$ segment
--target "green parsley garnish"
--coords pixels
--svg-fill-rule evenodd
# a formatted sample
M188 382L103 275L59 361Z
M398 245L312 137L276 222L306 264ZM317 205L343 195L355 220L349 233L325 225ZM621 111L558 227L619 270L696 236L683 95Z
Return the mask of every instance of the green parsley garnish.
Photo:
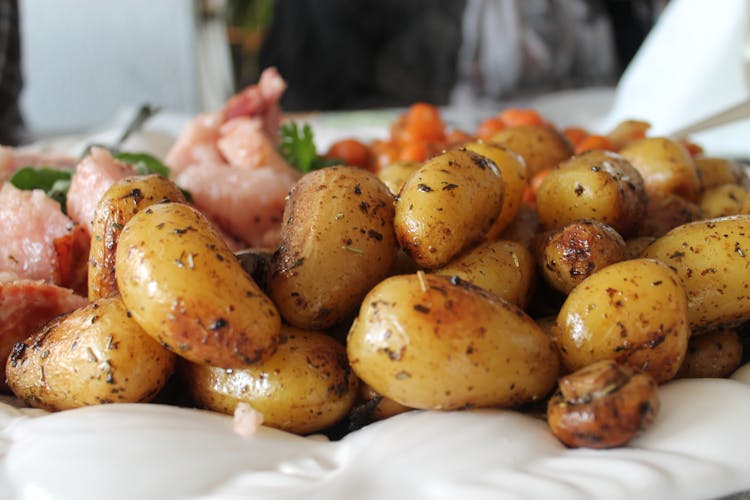
M28 166L17 170L10 179L10 183L17 188L23 190L29 190L40 189L44 191L46 195L57 201L61 206L63 212L66 213L66 206L67 192L69 188L73 172L69 169L58 169L46 167L36 168Z
M288 163L299 170L303 173L307 173L322 168L340 163L340 161L331 159L324 158L318 155L314 141L312 129L309 124L305 124L300 128L296 122L289 122L281 125L280 130L280 139L279 152Z

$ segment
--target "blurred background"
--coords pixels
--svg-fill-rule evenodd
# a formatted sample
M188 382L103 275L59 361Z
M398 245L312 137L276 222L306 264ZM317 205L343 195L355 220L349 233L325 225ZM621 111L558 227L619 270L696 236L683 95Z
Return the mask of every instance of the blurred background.
M229 95L256 81L262 67L276 66L290 85L281 102L285 111L368 109L406 106L418 100L441 105L479 105L564 89L614 85L667 4L667 0L127 0L0 0L0 142L8 144L53 134L87 130L105 123L123 107L149 103L173 112L189 114L218 108Z

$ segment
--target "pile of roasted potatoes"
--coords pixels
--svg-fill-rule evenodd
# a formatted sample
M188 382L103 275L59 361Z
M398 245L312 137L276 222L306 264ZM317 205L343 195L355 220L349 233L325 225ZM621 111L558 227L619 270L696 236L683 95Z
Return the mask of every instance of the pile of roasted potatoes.
M15 346L6 366L11 391L31 406L54 410L104 403L152 401L168 383L184 391L195 405L230 414L241 401L261 412L267 425L302 434L324 431L339 423L361 424L412 409L457 410L485 407L545 410L552 431L566 446L611 447L626 443L656 419L659 407L658 386L678 377L722 377L732 373L742 361L741 327L750 317L750 203L742 167L731 160L706 157L667 137L629 137L626 123L610 135L616 151L592 150L575 155L569 140L549 124L508 127L486 142L465 142L423 162L399 161L376 172L352 166L326 167L303 176L289 194L278 247L232 253L207 219L189 205L173 182L155 175L127 179L114 185L100 202L95 216L89 270L89 305L47 325L35 336Z

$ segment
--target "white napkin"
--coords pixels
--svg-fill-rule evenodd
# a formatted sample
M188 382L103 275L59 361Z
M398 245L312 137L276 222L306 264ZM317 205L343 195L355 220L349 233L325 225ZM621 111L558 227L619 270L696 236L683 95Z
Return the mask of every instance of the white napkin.
M731 106L748 97L748 79L747 66L750 56L747 52L747 31L750 3L746 0L671 0L653 29L618 83L613 108L597 129L607 130L623 119L647 119L652 125L649 135L665 135L685 125ZM697 135L692 138L705 147L710 154L750 155L750 119Z

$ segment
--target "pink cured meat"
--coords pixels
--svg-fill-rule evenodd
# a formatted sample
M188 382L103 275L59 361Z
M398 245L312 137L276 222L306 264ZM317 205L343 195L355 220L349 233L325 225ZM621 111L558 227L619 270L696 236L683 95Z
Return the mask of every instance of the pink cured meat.
M0 393L8 390L5 380L5 373L6 361L15 343L23 341L38 330L49 321L61 314L69 312L81 307L87 303L87 299L74 294L72 290L39 281L21 279L13 273L0 273Z
M72 219L87 229L90 234L94 213L99 201L106 191L116 182L128 176L138 175L135 168L130 165L113 158L110 152L102 148L93 148L90 152L76 167L67 196L67 212Z
M275 144L280 115L278 100L287 86L276 71L272 68L264 71L258 84L250 87L229 100L223 109L217 113L200 115L190 122L167 156L166 162L172 170L176 182L192 194L196 206L229 235L253 247L268 247L277 244L286 195L299 177L299 173L286 163L276 150Z
M3 243L0 247L0 271L14 273L23 278L38 280L64 285L79 290L85 286L85 272L87 264L89 241L88 233L63 214L58 203L45 195L42 190L22 191L5 182L0 189L0 239Z
M8 181L16 171L24 167L28 166L36 168L44 167L57 168L74 168L76 161L72 157L38 154L20 151L10 147L0 146L0 182Z

